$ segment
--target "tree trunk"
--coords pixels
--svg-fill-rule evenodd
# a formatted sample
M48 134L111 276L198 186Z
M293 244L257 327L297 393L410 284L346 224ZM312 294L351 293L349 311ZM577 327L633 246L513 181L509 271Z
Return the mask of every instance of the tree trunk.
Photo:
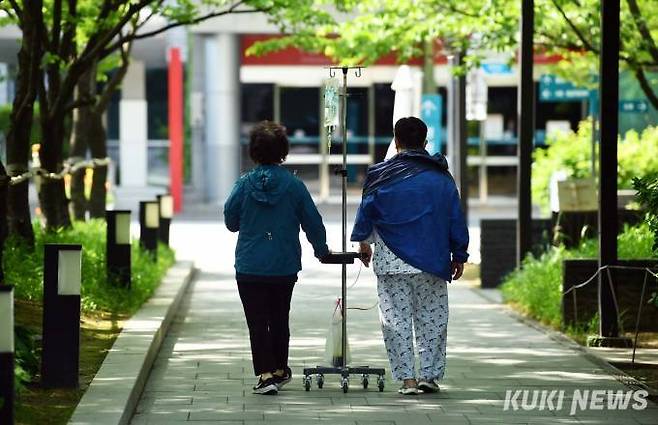
M6 139L7 145L7 169L9 175L18 175L28 170L28 162L31 150L30 139L34 113L34 104L37 92L36 87L41 76L39 69L43 53L40 43L39 29L33 21L37 19L31 12L30 8L26 7L24 13L24 20L21 49L18 54L18 68L15 97L13 102L9 128ZM26 241L30 247L34 245L34 235L31 220L29 201L29 180L19 184L7 187L7 211L9 233L20 237ZM40 8L40 2L35 2L35 8Z
M67 228L71 226L68 202L65 191L64 179L58 178L43 178L39 195L40 201L46 224L46 230L56 230L62 228ZM60 173L63 165L63 141L65 136L64 119L64 114L52 115L44 112L45 117L41 119L42 123L43 141L40 151L41 166L49 173Z
M74 110L73 117L73 128L71 140L71 149L70 156L83 161L87 153L93 106L94 105L86 104ZM85 194L85 179L86 169L82 168L72 174L71 179L71 195L72 211L74 219L79 220L85 220L88 207L88 203ZM78 82L76 90L77 99L82 101L91 99L95 94L94 88L96 83L96 71L95 67L91 67L87 72L83 73Z
M89 205L90 216L93 218L104 218L105 216L107 189L106 191L106 185L108 170L108 165L97 165L93 171L92 184ZM106 134L102 119L102 112L97 108L93 108L89 118L90 123L89 127L88 142L91 152L92 158L101 160L107 158Z

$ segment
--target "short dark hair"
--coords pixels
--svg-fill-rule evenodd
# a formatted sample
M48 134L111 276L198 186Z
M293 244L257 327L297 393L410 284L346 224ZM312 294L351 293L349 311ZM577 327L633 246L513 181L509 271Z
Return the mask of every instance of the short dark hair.
M253 128L250 133L249 150L249 154L252 160L257 163L266 165L271 164L279 164L283 162L289 152L289 141L286 133L286 129L280 124L270 121L262 121Z
M400 146L406 149L422 149L426 140L427 134L427 127L423 121L415 117L400 118L395 124L394 129L394 135Z

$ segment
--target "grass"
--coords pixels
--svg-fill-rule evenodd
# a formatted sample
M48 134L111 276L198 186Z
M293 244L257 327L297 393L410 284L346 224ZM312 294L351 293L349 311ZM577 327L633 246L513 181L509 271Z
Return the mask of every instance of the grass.
M92 220L88 222L75 222L72 229L44 233L35 224L35 248L32 252L17 239L9 239L5 246L5 258L6 282L15 285L15 299L30 301L41 301L43 293L43 246L47 243L77 243L82 245L82 269L81 308L83 312L106 311L128 314L132 314L152 295L164 273L174 261L174 251L161 245L158 251L158 261L154 263L148 253L142 251L136 241L132 245L132 288L126 289L107 284L106 279L105 259L106 227L104 220Z
M586 240L575 249L566 249L562 247L552 247L539 257L529 256L524 260L522 268L511 273L503 281L501 288L503 299L523 314L553 328L563 330L579 342L599 326L596 316L590 323L583 324L576 328L563 329L561 317L562 277L562 262L566 259L593 258L597 256L598 247L596 240ZM652 249L653 241L653 235L646 223L635 227L626 227L618 237L619 257L625 259L652 258L654 254Z
M31 250L17 240L6 241L4 263L7 283L15 285L16 309L16 366L19 389L16 408L17 424L66 424L68 420L121 330L124 321L137 311L142 304L150 298L175 259L174 251L163 245L158 246L158 261L153 261L150 255L140 249L137 240L132 243L132 287L128 289L114 286L106 281L105 256L106 227L104 220L93 220L89 222L76 222L71 229L46 234L35 226L35 248ZM80 388L71 390L43 389L39 384L40 349L39 342L42 326L43 268L43 246L47 243L77 243L83 246L82 252Z
M80 332L81 351L80 356L80 389L46 389L39 387L37 374L34 380L24 383L18 397L16 407L16 416L17 424L51 424L55 425L67 423L79 401L86 390L122 329L123 321L129 316L96 311L83 313L81 317ZM42 308L41 303L19 300L16 304L16 314L17 322L33 331L36 335L41 333L41 326Z

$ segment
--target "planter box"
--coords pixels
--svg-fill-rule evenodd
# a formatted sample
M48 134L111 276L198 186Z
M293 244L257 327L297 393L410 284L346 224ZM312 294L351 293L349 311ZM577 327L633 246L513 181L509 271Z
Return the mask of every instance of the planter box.
M513 271L516 266L516 219L483 219L480 223L481 232L480 237L481 265L481 288L495 288L500 284L504 276ZM551 219L537 219L532 221L533 252L540 253L552 240Z
M621 316L620 329L627 331L634 331L645 273L645 271L610 269ZM588 323L598 311L598 278L587 285L563 296L562 305L563 325L568 326ZM594 259L580 259L576 260L564 260L563 265L563 292L589 279L598 270L598 261ZM656 288L656 279L649 275L640 324L640 331L658 331L658 308L646 303ZM620 261L619 265L625 266L658 268L658 260L654 259L646 260L628 260ZM607 274L604 270L605 281L607 285Z

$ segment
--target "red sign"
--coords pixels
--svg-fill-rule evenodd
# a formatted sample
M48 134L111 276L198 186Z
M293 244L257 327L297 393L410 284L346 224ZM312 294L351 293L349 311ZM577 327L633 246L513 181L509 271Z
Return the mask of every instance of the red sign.
M322 54L318 53L307 52L296 48L289 48L259 56L247 55L246 50L257 42L264 41L282 36L277 35L255 34L244 34L241 38L242 65L312 65L327 66L334 63L330 58ZM393 52L377 60L376 65L397 65L398 63ZM443 64L447 63L447 59L445 55L436 55L435 64ZM422 58L414 58L406 63L410 65L422 65Z

